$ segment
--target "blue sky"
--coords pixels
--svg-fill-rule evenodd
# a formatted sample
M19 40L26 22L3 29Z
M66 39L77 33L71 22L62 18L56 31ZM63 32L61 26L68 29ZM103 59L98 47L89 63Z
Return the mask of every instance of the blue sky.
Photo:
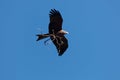
M58 0L51 0L53 1L47 0L0 0L0 37L1 35L0 44L0 65L1 63L0 70L0 80L120 80L120 4L120 0ZM64 20L63 25L63 29L69 32L69 35L66 35L69 41L69 47L63 56L59 57L56 50L54 45L52 43L46 46L44 44L44 40L36 42L36 33L47 33L48 30L49 16L48 16L50 9L54 8L60 11L62 15Z

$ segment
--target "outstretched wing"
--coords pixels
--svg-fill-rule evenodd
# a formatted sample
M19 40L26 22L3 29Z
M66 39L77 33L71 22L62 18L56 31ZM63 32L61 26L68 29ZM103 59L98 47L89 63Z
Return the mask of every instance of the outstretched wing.
M65 52L68 47L68 41L65 37L65 36L60 37L60 36L51 37L53 36L50 37L56 47L57 50L59 54L58 55L60 56Z
M50 18L49 29L49 33L52 33L50 34L54 33L54 34L61 30L62 28L62 24L63 20L61 15L59 11L54 9L51 9L49 16Z

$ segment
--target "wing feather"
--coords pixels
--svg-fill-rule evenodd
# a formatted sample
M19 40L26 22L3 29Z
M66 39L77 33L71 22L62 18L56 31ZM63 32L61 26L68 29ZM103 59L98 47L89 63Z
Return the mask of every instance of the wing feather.
M56 47L57 50L59 54L58 55L60 56L65 52L68 47L68 41L65 37L65 36L60 37L60 36L57 37L53 38L55 37L51 37L51 39Z
M52 35L53 32L56 33L62 29L62 25L63 19L59 11L54 9L51 9L49 16L50 18L49 29L49 33L51 33Z

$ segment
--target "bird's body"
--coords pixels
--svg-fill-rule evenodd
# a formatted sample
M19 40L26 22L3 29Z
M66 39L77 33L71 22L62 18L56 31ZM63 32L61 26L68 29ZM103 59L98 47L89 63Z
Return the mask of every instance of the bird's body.
M50 38L56 47L59 54L58 55L60 56L65 52L68 47L68 41L65 37L64 35L68 33L69 32L67 32L63 30L62 29L62 24L63 20L61 15L60 12L54 9L51 9L49 16L50 18L49 28L48 26L49 31L48 32L50 33L44 34L40 34L36 35L38 36L37 42L38 41L45 38L50 37Z

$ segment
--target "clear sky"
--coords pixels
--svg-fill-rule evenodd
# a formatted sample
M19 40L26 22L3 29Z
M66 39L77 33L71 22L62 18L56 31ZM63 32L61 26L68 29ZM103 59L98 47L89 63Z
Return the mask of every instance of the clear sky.
M0 80L120 80L120 0L0 0L0 57ZM63 25L63 29L69 32L69 34L65 36L69 39L69 47L63 56L58 56L55 46L51 43L45 47L44 40L36 42L37 37L35 35L38 33L48 33L49 14L49 10L54 8L60 11L64 20Z

